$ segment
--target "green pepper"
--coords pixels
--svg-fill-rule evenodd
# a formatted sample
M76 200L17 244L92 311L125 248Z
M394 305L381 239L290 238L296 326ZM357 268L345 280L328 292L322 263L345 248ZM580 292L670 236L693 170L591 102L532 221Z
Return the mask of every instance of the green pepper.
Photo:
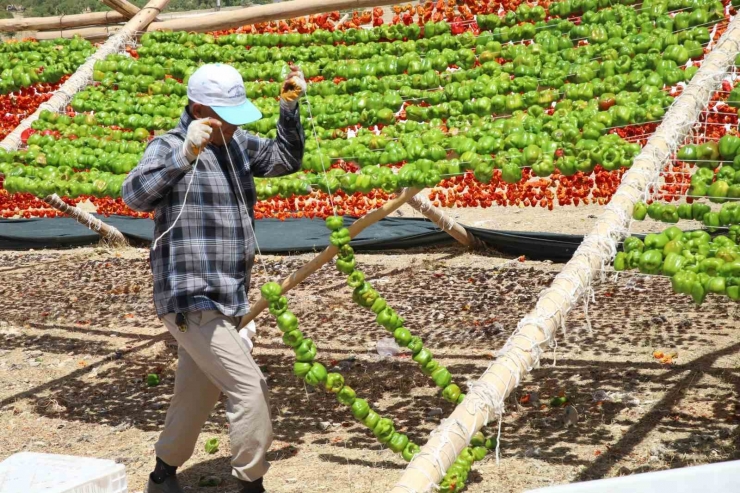
M719 258L708 258L703 260L699 264L699 272L704 272L711 276L715 276L719 273L725 262Z
M708 195L710 201L716 203L722 203L726 201L726 198L729 191L729 185L726 181L722 180L718 180L711 184L707 192L707 197Z
M362 420L367 417L370 411L369 405L367 401L363 399L358 398L354 400L351 406L351 412L354 417L358 420Z
M284 332L288 332L296 330L298 327L298 319L290 310L286 310L277 317L277 324L279 329Z
M386 302L383 298L377 297L370 308L376 315L383 311L387 306Z
M720 155L724 160L733 160L737 152L738 148L740 148L740 138L729 134L727 134L720 138L718 146Z
M341 389L337 394L337 400L341 403L348 406L352 406L356 398L355 391L350 387L345 385Z
M678 210L677 210L679 218L684 219L692 219L692 204L682 204L678 206Z
M380 443L388 443L392 437L395 431L393 423L391 419L387 418L381 418L378 423L373 430L373 432Z
M326 380L325 388L328 392L336 393L340 392L344 385L344 378L341 374L337 373L329 373Z
M645 245L643 244L641 239L634 236L630 236L629 238L625 238L624 243L624 252L629 253L633 251L637 251L641 253L644 249Z
M353 258L347 261L340 258L336 259L336 266L339 271L344 274L349 275L353 274L356 264L356 260Z
M390 307L386 307L386 308L378 313L376 318L376 322L380 325L389 330L394 330L398 326L399 318L396 312Z
M160 381L160 378L158 374L148 374L146 379L147 383L147 385L151 387L159 385Z
M330 216L326 218L326 227L332 231L337 231L343 228L344 222L342 216Z
M413 356L413 360L423 366L432 360L432 353L425 348L423 348Z
M662 250L665 246L670 240L668 236L664 233L655 234L651 233L646 236L644 241L645 249L650 250L655 249Z
M403 327L399 327L394 330L393 335L395 340L401 347L408 346L412 338L411 332L407 328Z
M317 348L311 339L304 339L300 345L294 349L296 356L296 360L300 362L312 362L315 357L317 352Z
M447 387L451 382L452 377L449 371L444 367L439 367L431 373L432 379L438 387L443 388Z
M711 207L709 205L697 202L695 202L691 205L692 215L693 220L702 220L705 214L711 211Z
M652 219L656 220L660 220L662 215L663 204L657 202L653 202L648 206L647 211L647 215Z
M416 444L409 442L407 446L403 449L402 456L406 461L411 461L415 455L417 455L420 451L420 447Z
M218 438L211 438L206 441L204 449L205 449L205 452L209 454L213 454L217 452L219 448L219 442Z
M622 271L626 270L628 266L627 261L628 255L624 252L619 252L615 257L613 265L615 271Z
M663 208L660 218L661 221L671 223L677 223L679 220L677 209L674 205L666 204Z
M452 403L456 403L461 394L460 388L455 384L449 384L443 389L442 396L447 401Z
M648 250L643 252L640 258L639 265L640 272L646 274L659 274L663 261L661 250Z
M398 453L402 453L405 449L409 443L408 437L404 434L394 432L388 442L388 446L393 452Z
M351 287L356 288L362 286L365 281L365 275L360 271L355 270L348 276L347 280L347 284Z
M293 348L299 347L303 340L303 333L299 330L294 330L289 332L284 333L283 338L283 343Z
M277 301L282 293L282 287L278 283L274 282L268 282L262 286L261 291L262 296L269 302Z
M287 310L288 302L287 298L284 296L280 296L277 300L269 303L269 311L273 316L277 317L283 313Z
M312 367L312 363L306 362L296 362L294 364L293 371L294 375L300 378L304 378L308 374Z
M327 372L325 367L321 364L317 362L314 362L311 368L305 377L306 383L312 386L316 386L325 382L327 378Z
M346 228L342 228L332 232L330 236L330 243L338 248L347 244L351 241L351 236L349 230ZM357 179L364 178L368 178L364 175L360 175Z
M684 264L686 263L686 259L677 253L671 252L665 258L663 262L662 271L663 274L671 277L677 273L682 269Z
M423 348L423 342L421 338L417 336L412 336L407 345L407 346L411 351L414 355L421 351Z
M647 205L643 202L638 202L634 207L633 212L633 216L632 214L633 219L641 221L644 220L647 214Z

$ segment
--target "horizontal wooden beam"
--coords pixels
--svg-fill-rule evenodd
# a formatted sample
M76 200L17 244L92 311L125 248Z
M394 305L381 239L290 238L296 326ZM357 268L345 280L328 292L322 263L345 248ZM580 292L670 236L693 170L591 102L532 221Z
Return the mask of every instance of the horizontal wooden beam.
M94 26L116 24L125 22L129 19L115 11L109 11L107 12L99 12L84 14L66 15L58 17L37 17L8 19L0 20L0 32L35 31L58 30L88 26Z
M149 24L148 31L182 31L205 32L227 29L264 22L287 19L322 13L330 11L349 10L362 10L379 6L393 5L398 4L398 0L293 0L284 2L253 6L241 9L215 13L200 17L182 18Z

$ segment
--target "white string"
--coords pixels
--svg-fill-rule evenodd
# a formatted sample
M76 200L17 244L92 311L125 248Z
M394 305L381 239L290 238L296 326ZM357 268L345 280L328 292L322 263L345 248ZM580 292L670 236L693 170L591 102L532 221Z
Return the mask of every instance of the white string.
M337 212L336 207L333 200L326 169L324 165L324 156L321 152L320 145L315 126L314 120L312 114L311 106L307 95L305 95L304 98L306 102L309 115L311 123L312 131L316 142L317 148L320 158L319 160L322 168L327 189L327 194L335 216L337 216Z
M247 218L247 222L251 231L254 242L258 255L257 259L264 269L266 279L270 278L269 274L258 243L256 233L252 225L252 221L247 208L247 204L243 194L242 187L238 180L239 175L236 171L235 167L231 158L227 143L225 141L221 127L219 125L219 131L221 134L222 141L225 147L231 170L237 180L235 184L241 198L244 212Z
M190 190L196 174L197 167L199 163L201 153L199 152L192 170L191 175L180 210L176 217L174 222L170 226L167 230L162 233L153 243L151 250L154 251L160 239L161 239L173 230L180 218L185 208Z

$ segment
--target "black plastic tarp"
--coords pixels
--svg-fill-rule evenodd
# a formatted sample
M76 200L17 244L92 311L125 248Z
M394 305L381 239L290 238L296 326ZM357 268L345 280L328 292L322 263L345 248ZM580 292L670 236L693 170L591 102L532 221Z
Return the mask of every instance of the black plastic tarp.
M0 220L0 249L12 250L70 247L95 244L100 239L97 234L69 218L48 219ZM410 218L385 218L364 230L351 244L358 250L391 250L450 244L455 241L430 221ZM509 255L524 255L528 258L540 260L567 261L583 239L581 235L569 235L489 230L470 227L470 231L479 239L496 250ZM275 219L257 220L256 230L258 242L263 253L277 253L304 252L322 249L328 245L328 233L323 220L289 219L282 221ZM122 216L111 216L102 220L117 228L129 238L150 243L153 238L153 221ZM351 224L356 218L345 218L345 225Z

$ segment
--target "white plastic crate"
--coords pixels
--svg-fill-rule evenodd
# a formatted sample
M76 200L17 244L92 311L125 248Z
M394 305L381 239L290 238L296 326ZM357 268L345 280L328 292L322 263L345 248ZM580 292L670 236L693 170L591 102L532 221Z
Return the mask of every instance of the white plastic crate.
M654 493L658 492L679 493L698 493L702 492L721 493L736 493L740 491L740 460L660 471L633 475L536 489L525 493Z
M24 452L13 455L0 463L0 493L127 493L127 483L124 465L115 463L114 461L72 456Z

